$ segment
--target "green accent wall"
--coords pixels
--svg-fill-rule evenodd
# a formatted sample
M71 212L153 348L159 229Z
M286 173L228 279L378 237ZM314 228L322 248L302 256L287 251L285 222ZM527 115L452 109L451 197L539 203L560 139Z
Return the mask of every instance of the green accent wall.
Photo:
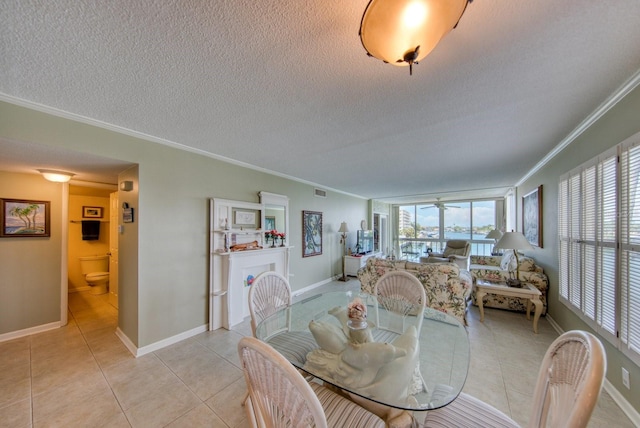
M285 195L290 198L290 229L287 242L293 246L290 264L292 291L320 284L341 273L340 243L337 231L341 222L346 220L354 231L368 212L368 200L328 190L326 198L314 197L314 186L251 169L241 167L205 156L5 102L0 102L0 137L15 141L30 142L99 155L137 164L134 169L122 172L120 178L134 181L136 191L119 193L135 210L135 223L126 224L120 239L120 300L119 327L134 344L140 348L205 325L208 314L208 199L212 197L259 202L258 191L264 191ZM0 257L3 296L18 296L17 287L39 287L38 297L31 294L23 305L27 311L19 317L11 312L0 311L0 334L29 328L60 319L60 270L61 246L51 239L47 246L38 246L39 256L55 267L42 273L50 279L45 282L24 284L24 272L18 269L21 255L9 260ZM323 255L301 258L301 222L303 209L323 212ZM38 175L23 174L25 179L36 180L44 189L36 199L52 200L54 208L61 198L60 190L44 188L45 181ZM1 241L0 254L15 253L22 242ZM30 310L28 299L42 299L39 313L58 314L43 317ZM19 302L3 299L3 304L14 305ZM2 191L0 197L16 196ZM233 144L226 140L217 144Z
M579 329L593 332L587 325L561 303L558 298L558 286L559 276L557 226L557 202L559 177L573 168L589 160L640 131L640 86L630 93L591 126L534 175L517 189L518 199L518 226L521 231L521 197L539 185L543 184L543 240L544 248L534 250L531 254L544 269L549 278L550 284L548 295L549 315L564 331ZM640 410L640 368L608 342L602 339L605 346L608 361L607 378L614 386L636 410ZM631 382L630 391L622 385L621 374L622 366L629 370Z

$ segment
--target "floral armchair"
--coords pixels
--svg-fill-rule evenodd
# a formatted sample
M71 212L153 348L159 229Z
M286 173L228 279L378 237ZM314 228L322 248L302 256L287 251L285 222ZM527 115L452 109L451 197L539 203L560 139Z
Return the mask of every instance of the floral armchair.
M426 297L426 306L452 315L459 319L463 324L467 326L466 317L467 304L471 294L473 281L469 272L461 269L454 263L418 263L401 260L393 261L372 257L367 260L365 266L360 269L357 274L361 284L361 291L370 294L374 294L375 284L386 272L404 270L416 276L425 289Z
M480 279L493 282L506 282L510 277L508 268L510 264L515 265L515 260L509 258L509 253L504 256L476 256L472 255L470 259L470 271L473 278L474 282ZM542 314L546 314L547 308L547 300L548 278L541 267L535 264L535 260L529 257L519 256L518 275L521 282L533 284L541 293L540 298L543 304L543 309ZM487 294L484 300L483 306L525 312L527 307L525 299ZM471 295L473 304L477 305L475 293L475 288Z

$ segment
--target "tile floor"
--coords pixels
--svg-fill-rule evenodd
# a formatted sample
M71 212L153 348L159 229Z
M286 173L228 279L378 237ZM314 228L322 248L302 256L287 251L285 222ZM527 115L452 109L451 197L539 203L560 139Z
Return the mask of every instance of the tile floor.
M251 334L248 320L231 331L222 330L207 332L139 358L133 358L114 334L117 323L117 310L107 303L106 295L97 296L83 292L69 294L69 324L63 328L0 343L0 427L248 427L241 401L246 391L236 352L236 345L240 337ZM534 384L543 354L557 335L545 318L540 319L540 334L534 335L530 324L522 314L486 309L485 323L480 323L477 308L471 306L468 329L472 350L469 375L465 387L466 391L499 408L522 424L526 423ZM634 426L608 395L603 391L588 427L630 427ZM323 286L320 290L358 289L359 284L355 279L347 283L335 282Z

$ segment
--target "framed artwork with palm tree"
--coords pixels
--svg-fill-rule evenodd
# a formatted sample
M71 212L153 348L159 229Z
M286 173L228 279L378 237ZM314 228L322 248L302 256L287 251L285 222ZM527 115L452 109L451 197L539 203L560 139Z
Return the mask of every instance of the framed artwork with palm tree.
M50 237L50 201L40 201L16 199L0 199L0 237Z
M303 211L303 232L302 236L303 240L303 257L308 257L322 254L322 212L310 211Z

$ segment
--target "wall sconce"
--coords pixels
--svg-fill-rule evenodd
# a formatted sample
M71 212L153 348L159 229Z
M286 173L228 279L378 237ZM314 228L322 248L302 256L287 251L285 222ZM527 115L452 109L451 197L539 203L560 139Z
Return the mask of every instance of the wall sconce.
M362 44L369 55L392 65L401 66L409 65L411 75L413 66L429 54L446 34L456 27L468 4L471 0L371 0L366 8L361 21L360 36Z
M46 180L53 182L65 183L70 181L70 180L75 174L63 171L52 170L46 169L38 169L37 171L41 173Z
M128 192L133 190L133 181L122 181L120 184L120 190Z

